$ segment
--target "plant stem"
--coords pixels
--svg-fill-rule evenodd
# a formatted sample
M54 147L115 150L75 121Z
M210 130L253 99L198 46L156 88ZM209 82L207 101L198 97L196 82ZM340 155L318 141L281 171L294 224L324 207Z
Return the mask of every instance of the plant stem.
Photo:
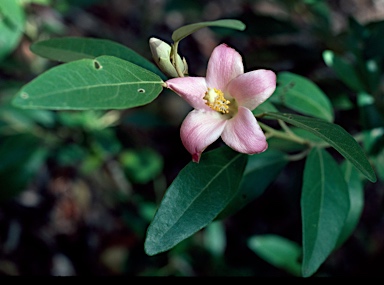
M275 137L283 139L292 141L300 144L311 145L311 143L306 140L299 137L294 134L290 131L289 132L285 132L279 131L268 126L260 122L258 122L261 127L267 132L269 133L269 137Z
M180 69L180 65L179 67L177 57L178 53L177 53L179 41L176 41L172 46L172 52L171 50L172 55L171 56L172 62L174 66L179 77L184 77L183 71L181 70Z

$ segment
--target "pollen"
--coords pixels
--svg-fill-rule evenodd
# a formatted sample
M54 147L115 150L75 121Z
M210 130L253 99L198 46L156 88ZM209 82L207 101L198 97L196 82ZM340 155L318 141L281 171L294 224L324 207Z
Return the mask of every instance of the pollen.
M225 98L223 93L221 90L214 88L208 88L208 90L205 94L204 98L207 102L206 103L211 109L222 113L224 114L228 114L229 112L229 107L230 101L226 99Z

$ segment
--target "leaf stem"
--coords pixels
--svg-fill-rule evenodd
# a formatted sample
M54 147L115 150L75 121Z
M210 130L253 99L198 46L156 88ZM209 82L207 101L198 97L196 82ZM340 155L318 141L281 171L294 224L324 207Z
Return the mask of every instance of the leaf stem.
M258 122L261 127L262 128L267 132L269 133L265 135L268 137L275 137L283 139L288 140L301 144L307 145L311 145L311 143L306 140L299 137L289 130L289 132L285 131L285 132L277 130L264 124L260 122Z
M184 77L183 71L181 70L179 65L178 64L177 55L179 54L177 53L179 41L177 41L172 45L171 58L172 62L174 66L179 77Z
M290 161L298 161L306 157L310 151L311 149L312 148L309 148L305 149L305 150L301 152L296 154L288 155L285 157Z

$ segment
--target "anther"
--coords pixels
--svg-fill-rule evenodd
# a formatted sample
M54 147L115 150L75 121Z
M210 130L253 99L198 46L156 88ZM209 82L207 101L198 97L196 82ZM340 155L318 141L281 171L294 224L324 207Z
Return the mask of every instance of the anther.
M205 103L213 110L220 112L224 114L228 114L229 112L229 107L230 101L225 99L223 92L221 90L214 88L208 88L208 90L205 94L204 99L208 101Z

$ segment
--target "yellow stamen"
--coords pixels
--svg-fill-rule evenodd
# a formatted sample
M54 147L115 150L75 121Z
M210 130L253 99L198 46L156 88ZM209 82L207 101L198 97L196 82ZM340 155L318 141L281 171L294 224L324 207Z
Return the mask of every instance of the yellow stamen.
M205 94L204 99L207 100L206 104L213 110L220 112L224 114L228 114L229 112L229 107L230 101L226 99L225 98L223 93L221 90L214 88L208 88L208 90Z

